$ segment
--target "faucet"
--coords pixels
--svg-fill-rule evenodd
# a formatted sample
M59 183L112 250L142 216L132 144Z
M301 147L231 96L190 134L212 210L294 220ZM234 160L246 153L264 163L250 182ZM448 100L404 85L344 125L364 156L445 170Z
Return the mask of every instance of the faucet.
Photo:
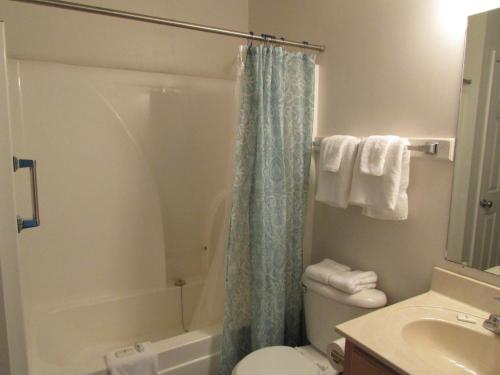
M498 335L500 335L500 314L497 314L491 313L488 319L486 319L483 323L483 327L488 330ZM500 302L500 295L499 297L498 297L493 298L499 302Z
M488 330L498 335L500 335L500 315L496 314L490 314L489 318L484 321L483 323L483 327Z

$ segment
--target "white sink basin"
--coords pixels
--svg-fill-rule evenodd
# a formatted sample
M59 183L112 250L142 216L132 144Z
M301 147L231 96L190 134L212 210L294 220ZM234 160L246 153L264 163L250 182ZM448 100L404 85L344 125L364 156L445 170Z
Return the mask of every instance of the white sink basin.
M336 330L353 343L366 351L399 373L417 375L500 375L500 336L481 326L490 313L500 311L500 288L439 268L434 268L431 290L426 293L416 296L336 326Z
M404 340L411 345L416 354L431 365L442 370L444 374L475 374L496 375L500 374L500 337L491 334L477 323L473 327L482 329L483 331L467 327L444 320L432 319L420 319L408 323L402 327L401 333Z

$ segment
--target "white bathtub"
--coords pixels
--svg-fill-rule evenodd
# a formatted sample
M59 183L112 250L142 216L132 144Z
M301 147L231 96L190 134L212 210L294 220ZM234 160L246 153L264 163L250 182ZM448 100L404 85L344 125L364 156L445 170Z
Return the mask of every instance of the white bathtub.
M70 306L37 314L31 321L30 347L31 371L33 375L107 375L104 359L104 353L143 341L152 341L155 349L159 354L160 375L213 375L217 373L221 341L221 329L220 325L205 328L187 333L182 328L180 296L180 287L171 287L163 290L75 306ZM189 323L202 283L191 283L184 287L184 320Z

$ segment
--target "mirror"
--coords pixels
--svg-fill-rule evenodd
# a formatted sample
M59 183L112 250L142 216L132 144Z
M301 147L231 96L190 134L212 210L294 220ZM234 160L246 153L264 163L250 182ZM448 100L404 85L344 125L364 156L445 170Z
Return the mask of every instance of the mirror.
M500 8L468 17L468 22L462 91L461 96L459 120L457 132L457 146L455 160L453 188L447 246L447 260L461 263L467 266L500 275Z

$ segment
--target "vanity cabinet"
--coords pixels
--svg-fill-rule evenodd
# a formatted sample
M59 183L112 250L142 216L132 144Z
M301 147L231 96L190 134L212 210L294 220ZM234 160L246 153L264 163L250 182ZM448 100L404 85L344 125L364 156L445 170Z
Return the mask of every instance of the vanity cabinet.
M347 339L345 348L344 371L344 375L394 375L399 373L395 371L367 352L348 340Z

